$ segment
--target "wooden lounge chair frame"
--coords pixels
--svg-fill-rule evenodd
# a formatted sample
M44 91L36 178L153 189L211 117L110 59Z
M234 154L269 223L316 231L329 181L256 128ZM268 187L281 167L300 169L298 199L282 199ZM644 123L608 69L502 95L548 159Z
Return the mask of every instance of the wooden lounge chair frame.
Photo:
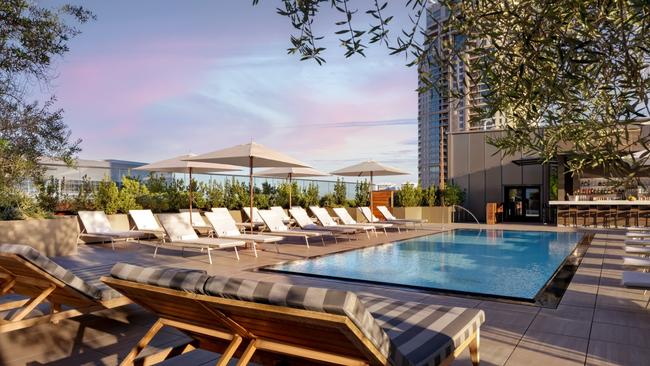
M197 341L192 346L223 354L216 365L225 366L235 357L239 359L236 366L247 365L250 360L257 361L282 357L303 359L338 365L390 365L389 361L347 316L203 295L107 277L103 277L102 281L160 317L124 359L121 366L133 365L138 354L145 348L164 325L174 327L190 335ZM479 329L440 364L449 365L465 348L469 347L473 365L479 365ZM239 349L244 343L245 349Z
M15 253L0 253L0 297L12 292L29 297L28 299L8 302L0 305L0 311L16 310L14 314L7 320L0 320L0 334L49 322L56 323L61 320L106 309L119 307L132 303L129 299L123 296L108 300L95 300L81 293ZM45 302L49 302L50 314L25 319L32 311ZM62 305L73 308L63 310Z

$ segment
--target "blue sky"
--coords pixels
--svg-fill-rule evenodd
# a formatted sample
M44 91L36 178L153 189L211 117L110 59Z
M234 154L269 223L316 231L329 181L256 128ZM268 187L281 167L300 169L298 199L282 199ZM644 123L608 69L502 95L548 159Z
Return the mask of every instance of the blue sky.
M328 36L325 42L327 63L322 66L286 54L291 28L287 19L276 14L277 0L263 0L254 8L248 0L192 1L70 1L82 5L96 13L97 20L80 26L82 33L70 42L70 51L56 66L57 77L46 91L55 94L75 137L83 138L81 157L89 159L119 159L149 162L189 152L200 153L254 140L312 164L317 169L329 171L369 158L391 164L410 172L411 176L383 178L378 180L389 182L415 181L417 177L417 76L415 68L406 68L403 56L390 56L386 49L372 46L366 57L345 58L333 32L339 15L332 11L325 12L315 26L315 30ZM409 20L401 3L387 7L396 16L394 32ZM368 26L369 18L359 18L360 27ZM47 1L43 5L54 6L59 2Z

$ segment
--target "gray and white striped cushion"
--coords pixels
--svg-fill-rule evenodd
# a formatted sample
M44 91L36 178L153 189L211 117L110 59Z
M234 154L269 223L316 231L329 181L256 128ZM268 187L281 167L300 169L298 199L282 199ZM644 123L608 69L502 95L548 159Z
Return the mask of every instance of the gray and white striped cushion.
M471 337L485 320L485 315L483 310L422 304L415 302L403 302L391 299L371 297L363 297L362 300L367 309L391 339L391 363L397 366L407 365L412 366L436 366L452 354L458 346Z
M377 348L384 356L389 357L390 345L390 339L354 293L340 290L312 287L304 287L285 284L216 276L211 276L205 284L205 293L209 295L252 302L283 306L348 316L361 331Z
M96 300L107 300L121 296L119 293L97 281L93 284L89 283L78 276L74 273L62 267L34 248L26 245L14 244L0 244L0 252L4 253L15 254L28 261L72 288L89 297Z
M135 282L180 290L188 292L204 294L204 286L208 277L206 271L174 268L147 268L125 263L116 263L111 270L111 276L116 278Z

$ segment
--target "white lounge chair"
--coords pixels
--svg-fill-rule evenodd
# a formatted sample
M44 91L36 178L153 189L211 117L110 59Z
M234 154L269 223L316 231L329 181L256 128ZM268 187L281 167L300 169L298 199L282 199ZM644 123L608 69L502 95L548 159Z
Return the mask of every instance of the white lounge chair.
M291 226L295 224L295 222L287 213L282 207L278 206L272 206L271 205L270 210L274 212L282 219L285 224L286 225Z
M327 227L320 225L315 224L311 219L305 210L301 207L294 207L289 210L291 215L296 221L297 225L303 230L326 232L325 231L332 233L336 243L338 242L336 233L338 236L345 235L350 239L356 234L357 230L348 228L336 227Z
M638 254L645 257L646 256L650 255L650 247L638 246L634 246L626 245L625 248L625 252L629 254Z
M257 207L253 207L253 213L251 216L250 211L250 207L245 207L242 209L245 215L246 219L249 223L249 225L252 220L254 226L256 227L260 227L264 226L265 222L262 218Z
M169 243L174 246L179 246L184 251L185 247L207 250L208 260L212 265L211 250L218 249L216 250L233 248L238 261L240 258L236 247L244 246L245 242L241 240L224 239L207 237L199 238L187 219L183 214L163 214L158 216L160 222L167 233L170 240ZM157 255L158 245L154 252L154 257Z
M624 243L629 246L650 246L650 239L626 239Z
M83 225L83 229L78 236L88 236L104 238L110 240L113 251L115 248L114 244L116 240L123 240L126 242L130 240L140 240L148 237L152 234L140 231L119 231L113 230L109 220L105 213L102 211L79 211L78 215Z
M164 229L160 225L153 214L151 210L147 209L141 210L129 210L129 214L131 217L135 225L133 229L138 231L150 233L156 236L160 236L162 241L164 242L166 237L166 233Z
M211 225L207 224L198 210L191 210L191 224L194 229L203 235L211 236L213 234ZM180 209L179 211L188 221L190 223L190 209Z
M418 224L422 227L424 223L428 222L428 220L424 219L399 219L394 216L386 206L377 206L377 208L387 221L391 221L409 223Z
M324 231L302 230L288 228L276 214L269 210L259 210L259 215L263 220L270 233L280 235L284 237L303 237L308 248L309 248L309 243L308 239L314 237L320 237L324 246L325 244L323 235L332 235L331 232Z
M246 242L251 244L254 251L255 257L257 257L256 243L257 244L275 243L277 252L279 253L279 249L276 243L282 239L280 236L273 236L258 234L242 234L239 230L234 220L228 212L226 216L218 212L206 212L205 217L212 226L217 237L225 239L243 240Z
M378 236L375 227L371 225L354 225L338 224L328 213L327 209L316 206L310 206L310 209L315 216L322 225L327 228L348 228L353 229L357 232L365 232L367 237L370 238L370 232L373 232L376 238Z
M650 238L650 232L630 231L631 232L626 232L626 239L639 239Z
M384 220L384 221L378 219L371 211L369 207L357 207L362 214L365 219L370 223L388 223L392 224L394 228L396 228L399 233L401 228L408 229L408 226L412 226L414 225L401 222L389 221Z
M345 208L341 207L333 208L333 210L335 213L344 224L349 226L352 225L366 226L371 225L375 228L375 234L377 229L382 229L387 237L387 231L386 229L391 227L394 225L387 223L359 223L355 220L353 218Z
M650 259L637 257L623 257L623 266L628 267L632 267L642 269L650 269Z

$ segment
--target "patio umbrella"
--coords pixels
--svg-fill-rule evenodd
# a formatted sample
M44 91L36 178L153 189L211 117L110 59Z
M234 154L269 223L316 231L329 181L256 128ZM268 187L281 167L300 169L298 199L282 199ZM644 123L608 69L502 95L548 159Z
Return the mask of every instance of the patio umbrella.
M189 199L190 225L192 222L192 203L193 199L192 190L192 173L211 173L242 170L237 166L221 164L207 163L187 161L182 159L194 157L197 154L185 154L169 159L156 162L135 168L135 170L140 170L160 172L185 173L189 173Z
M277 167L305 167L310 168L307 164L259 144L252 142L251 143L239 145L224 149L215 151L185 159L189 161L226 164L240 166L249 168L250 189L250 207L251 221L250 225L251 233L253 230L253 222L252 218L253 212L254 187L253 168L264 167L268 168Z
M369 160L357 164L331 172L332 175L347 176L353 176L357 177L368 176L370 177L370 207L373 211L373 200L372 196L373 184L373 176L408 175L408 173L396 168L382 164L373 160Z
M284 178L288 179L289 183L289 208L293 207L292 206L292 178L305 177L330 176L328 174L311 168L291 167L286 167L282 168L273 168L266 170L260 172L255 175L265 177L273 177Z

